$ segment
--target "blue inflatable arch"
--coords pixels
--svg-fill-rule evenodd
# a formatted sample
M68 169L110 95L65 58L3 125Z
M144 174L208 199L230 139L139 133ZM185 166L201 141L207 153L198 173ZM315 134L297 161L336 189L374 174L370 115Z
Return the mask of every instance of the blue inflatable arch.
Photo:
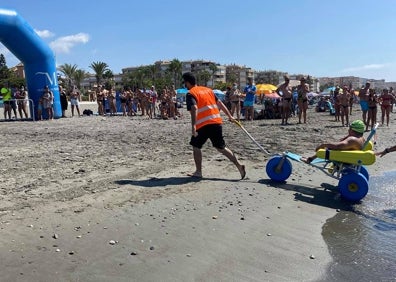
M43 41L26 21L13 10L0 9L0 40L24 65L26 79L29 96L29 99L33 99L34 109L37 109L39 99L42 96L44 88L47 84L54 95L54 117L59 119L62 115L56 70L56 64L54 54L47 44ZM36 117L36 112L31 108L31 115Z

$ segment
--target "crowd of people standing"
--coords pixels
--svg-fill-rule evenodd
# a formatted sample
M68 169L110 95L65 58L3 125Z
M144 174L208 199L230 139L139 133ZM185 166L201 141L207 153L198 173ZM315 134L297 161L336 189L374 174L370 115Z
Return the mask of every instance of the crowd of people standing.
M165 87L161 92L157 92L155 85L148 89L145 88L132 90L129 86L122 89L118 95L122 116L138 116L136 115L146 116L150 119L158 118L165 119L173 118L174 119L180 117L177 102L177 94L174 85L170 87ZM96 89L93 98L98 103L98 115L104 116L105 115L117 115L117 93L113 88L109 90L100 85Z
M377 117L380 109L381 116L380 125L384 125L389 126L390 118L390 114L393 110L393 106L396 100L396 96L391 86L389 89L383 89L380 91L376 91L376 89L372 88L370 82L368 82L358 91L356 91L347 86L337 86L334 91L331 97L332 103L334 104L335 114L335 121L341 121L342 126L349 126L349 117L352 113L353 105L357 102L359 103L362 114L362 120L366 126L365 130L367 131L373 128L378 121ZM354 94L358 92L358 95Z
M252 121L256 117L255 104L261 103L270 118L281 118L281 125L288 125L292 116L298 116L298 123L306 123L309 100L309 86L304 77L300 77L300 84L293 88L289 86L290 78L284 75L284 81L275 91L281 98L273 99L262 99L265 95L257 95L256 87L252 78L248 78L247 84L241 88L236 82L227 88L224 102L233 117L240 121L242 117L247 121ZM97 104L97 114L101 116L107 115L138 116L146 116L150 119L158 118L165 119L176 119L182 116L179 110L182 106L177 99L177 93L174 85L164 88L158 92L155 87L132 90L129 86L117 92L113 86L108 89L100 85L93 90L90 96ZM334 108L335 122L341 122L341 126L350 126L349 117L352 113L354 104L359 104L362 112L362 120L366 126L366 130L371 129L377 122L377 116L380 111L380 124L389 126L390 117L396 97L392 87L379 91L371 88L369 81L358 91L346 86L337 86L325 103L331 103ZM18 88L2 88L4 115L5 119L18 119L18 114L21 119L29 117L28 105L29 101L27 92L22 85ZM66 117L66 111L70 104L72 116L85 114L80 109L81 94L77 86L72 86L68 92L61 85L59 88L62 117ZM45 85L36 110L38 120L43 119L43 114L49 119L54 119L54 111L53 107L54 99L52 91Z

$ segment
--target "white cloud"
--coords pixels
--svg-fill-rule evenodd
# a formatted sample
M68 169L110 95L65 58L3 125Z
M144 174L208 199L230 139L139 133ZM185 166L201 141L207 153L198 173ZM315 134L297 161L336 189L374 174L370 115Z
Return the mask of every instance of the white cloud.
M375 70L382 69L388 66L387 64L368 64L370 65L366 65L357 67L352 67L344 69L340 72L348 72L346 73L354 72L367 71L371 70Z
M89 35L85 33L78 33L78 34L61 37L55 40L50 43L50 47L57 53L69 53L71 49L72 48L76 45L81 43L84 44L88 42L89 40Z
M0 54L3 54L6 60L6 63L8 67L15 65L18 63L19 63L19 59L16 58L4 45L0 43Z
M54 36L55 34L48 30L35 30L36 33L42 38L50 38Z

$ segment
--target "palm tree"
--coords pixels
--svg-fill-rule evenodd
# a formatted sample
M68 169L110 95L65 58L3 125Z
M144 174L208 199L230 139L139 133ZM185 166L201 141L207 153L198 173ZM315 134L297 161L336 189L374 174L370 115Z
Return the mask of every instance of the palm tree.
M61 72L65 75L68 85L68 89L72 89L71 88L74 83L74 77L78 67L77 66L75 63L74 65L68 64L67 63L58 67L59 71Z
M95 73L95 74L97 85L100 85L106 71L110 69L109 68L108 65L104 62L97 61L99 62L94 62L89 66Z
M103 80L104 78L106 82L105 84L105 88L109 90L110 90L113 85L114 87L114 79L113 81L114 76L113 72L109 69L107 69L103 74Z
M138 88L143 88L144 86L145 71L144 67L138 67L136 71L135 70L136 79L138 83Z
M176 83L181 80L182 70L182 64L177 58L173 59L169 65L168 70L172 75L173 79L173 82L175 86L176 87L180 85L180 83Z
M226 82L230 84L232 84L236 82L237 82L237 75L234 73L229 73L231 74L227 74L226 77Z
M124 74L122 78L122 84L126 87L130 87L132 89L138 86L138 80L135 74L136 73L126 73L128 74Z
M74 81L76 85L78 88L79 90L81 87L81 83L84 79L88 77L88 73L85 71L81 69L77 69L79 70L76 70L73 76Z
M201 70L196 73L197 83L198 85L207 86L208 81L210 80L211 74L206 70Z
M2 54L0 54L0 80L7 79L9 76L9 70L7 66L5 56Z
M154 71L155 65L147 65L149 66L144 66L142 69L142 77L143 87L147 88L151 85L153 85L154 81L154 77L155 69Z
M147 66L147 71L148 73L151 77L151 85L155 85L156 80L158 72L157 66L155 64Z

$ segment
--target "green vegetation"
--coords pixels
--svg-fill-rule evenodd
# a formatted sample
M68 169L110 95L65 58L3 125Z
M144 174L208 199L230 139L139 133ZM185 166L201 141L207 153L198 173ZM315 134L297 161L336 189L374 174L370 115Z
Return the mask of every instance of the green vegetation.
M7 67L6 60L3 54L0 54L0 87L10 87L14 86L19 87L23 85L25 85L25 79L19 77Z

